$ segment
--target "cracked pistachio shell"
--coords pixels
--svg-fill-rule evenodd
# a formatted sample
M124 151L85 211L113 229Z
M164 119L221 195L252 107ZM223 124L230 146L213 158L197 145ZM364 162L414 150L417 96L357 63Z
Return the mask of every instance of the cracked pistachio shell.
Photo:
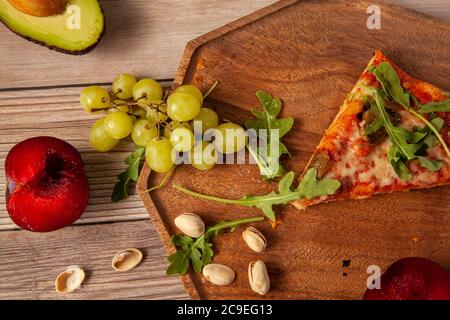
M120 271L126 271L130 270L138 265L141 261L143 257L143 255L141 251L135 248L129 248L118 252L114 257L112 261L112 266L115 270Z
M267 245L267 241L263 234L260 231L253 227L248 227L242 234L242 236L249 248L255 252L260 253L264 251L266 249Z
M211 283L220 286L225 286L230 284L234 281L235 277L235 271L229 267L225 265L219 264L207 264L203 269L203 276Z
M174 222L178 229L185 234L191 237L196 238L202 236L205 231L205 225L202 219L197 215L193 213L183 213L175 218Z
M270 288L270 281L265 263L261 260L255 262L254 261L249 264L248 275L250 285L252 290L260 295L264 295L269 292Z
M85 278L85 274L84 270L77 266L69 266L65 271L58 275L55 282L55 288L57 293L64 294L69 293L75 290L80 287Z

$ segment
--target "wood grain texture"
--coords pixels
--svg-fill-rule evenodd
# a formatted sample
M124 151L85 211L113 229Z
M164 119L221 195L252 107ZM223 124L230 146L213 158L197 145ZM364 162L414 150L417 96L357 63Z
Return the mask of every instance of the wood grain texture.
M0 73L9 77L0 77L0 88L16 88L70 84L95 83L109 82L118 72L131 72L139 76L150 75L159 79L168 79L173 78L186 42L202 34L260 8L275 2L275 0L261 0L243 1L235 0L219 1L189 0L154 1L136 0L100 0L106 19L106 35L95 51L81 57L74 57L58 53L33 44L16 36L0 24L0 62L2 67ZM395 3L446 19L450 19L448 8L448 0L391 0Z
M450 20L449 2L446 0L387 0L386 3L391 4L399 5L403 7L411 9L419 12L437 17L446 20Z
M164 249L151 223L148 221L115 223L84 226L75 226L47 234L42 234L23 231L12 231L0 232L0 258L2 262L0 266L0 299L162 299L185 299L186 295L178 278L165 276L166 261ZM86 271L86 278L80 289L65 295L58 295L54 288L54 282L58 274L71 265L78 265ZM133 270L126 272L118 272L112 269L111 260L119 250L134 247L140 249L144 255L143 261Z
M146 75L158 79L168 79L173 78L186 42L202 34L274 2L274 0L254 0L250 1L230 0L225 1L183 0L106 0L100 2L105 15L106 33L98 47L92 52L84 56L72 56L54 52L18 37L0 24L0 52L1 74L9 77L0 76L0 88L17 88L41 86L111 82L119 72L129 72L139 77Z
M249 110L257 104L254 94L258 89L264 89L283 99L285 104L282 115L295 118L295 126L285 141L293 156L285 162L287 167L298 173L302 171L323 133L335 115L340 105L366 66L376 48L380 48L402 67L413 75L431 82L448 91L448 82L450 51L450 24L395 6L388 6L376 1L382 8L382 29L371 31L366 28L366 9L371 3L363 1L283 1L192 41L188 44L174 84L195 83L205 90L215 81L221 82L207 101L221 117L241 124L251 116ZM215 240L217 254L214 261L227 264L237 271L237 278L234 284L226 288L209 285L198 275L191 273L183 279L190 294L210 299L246 299L259 298L249 288L246 273L248 262L261 258L267 263L273 290L263 299L297 299L302 298L325 299L360 299L366 287L367 267L374 264L384 268L397 259L409 256L420 256L432 259L445 267L450 268L448 250L450 239L448 205L450 199L449 186L429 190L378 196L362 201L349 201L319 205L300 212L288 205L278 209L284 223L273 232L266 222L257 225L268 237L269 247L265 255L256 255L249 250L238 235L228 234ZM190 198L169 186L150 195L143 195L143 199L169 251L174 250L168 243L169 236L177 232L172 220L181 211L197 212L210 224L223 220L259 214L257 210L232 206L227 206ZM239 198L246 194L266 194L276 186L262 181L255 165L218 166L208 172L200 172L187 165L177 169L172 182L208 194L229 198ZM154 180L149 169L145 167L137 188L145 190L148 179ZM352 260L349 268L342 268L342 260ZM414 24L421 28L410 28Z

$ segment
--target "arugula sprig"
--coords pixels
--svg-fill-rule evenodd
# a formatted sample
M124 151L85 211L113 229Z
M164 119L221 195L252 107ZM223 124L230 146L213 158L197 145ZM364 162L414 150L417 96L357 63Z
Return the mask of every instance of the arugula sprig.
M420 113L424 113L443 112L450 112L450 99L439 102L434 102L423 105L420 105L418 110Z
M393 145L388 152L388 159L398 176L403 180L408 181L412 179L412 175L407 166L408 162L417 158L421 165L431 171L436 171L440 169L442 165L441 161L435 160L431 160L425 157L426 152L428 148L434 146L436 140L432 131L427 127L410 131L405 128L394 126L390 119L385 107L382 96L376 88L366 86L361 84L360 86L368 96L372 97L374 101L370 101L372 111L379 117L369 125L366 130L366 134L384 128L390 139ZM431 124L436 131L442 129L443 121L439 117L432 120Z
M264 220L264 217L255 217L251 218L247 218L230 221L224 221L220 222L215 225L208 228L203 235L197 238L192 238L186 235L179 234L171 237L171 242L177 247L177 251L168 257L170 264L166 271L167 276L175 274L184 275L187 271L190 264L192 264L193 270L198 273L202 271L203 267L211 263L214 253L211 242L210 243L212 237L217 235L225 229L229 229L232 233L239 225L257 222Z
M296 189L291 188L294 180L294 174L292 171L288 173L279 181L278 188L278 192L273 191L266 195L247 195L240 199L227 199L201 194L178 185L174 185L175 188L185 193L195 197L224 204L233 204L251 207L255 207L261 210L266 217L273 221L276 219L273 207L275 205L286 204L303 198L312 199L321 196L334 194L340 188L341 184L338 180L326 179L317 180L317 169L311 168L306 173Z
M438 102L433 102L422 105L414 96L413 99L420 113L432 114L435 112L450 112L450 93L444 93L444 94L447 98L448 99Z
M410 106L411 95L403 89L399 78L395 70L389 62L382 62L375 69L375 67L370 70L381 84L383 89L383 93L386 97L390 97L395 102L411 113L423 122L433 133L443 147L448 157L450 157L450 150L438 129L434 126L432 122L427 119L421 114L415 110ZM424 110L434 109L436 111L438 106L444 110L445 104L433 103Z
M282 104L281 99L273 97L260 89L256 95L264 111L256 109L252 110L253 115L258 119L254 120L249 120L245 122L246 128L255 130L256 136L266 141L265 145L249 143L247 147L250 153L255 160L260 170L261 174L264 179L271 179L282 176L285 172L284 168L279 162L280 157L284 154L289 154L288 148L279 140L291 130L294 122L293 118L285 118L279 119L277 118L281 110ZM265 130L265 134L264 132L259 130Z
M139 147L126 158L124 162L128 165L125 171L124 171L117 176L118 182L115 184L111 198L113 202L117 202L125 199L128 197L128 193L129 183L133 181L135 183L138 179L140 170L142 166L141 163L145 156L145 147Z

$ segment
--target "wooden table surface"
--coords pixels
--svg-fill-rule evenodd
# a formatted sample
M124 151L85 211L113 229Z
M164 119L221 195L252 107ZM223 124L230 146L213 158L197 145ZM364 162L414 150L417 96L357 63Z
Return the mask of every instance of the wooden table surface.
M132 148L132 143L122 143L110 153L96 153L87 142L88 132L96 117L84 112L78 102L80 90L91 83L108 85L119 72L129 72L139 77L153 77L168 85L174 76L186 42L200 35L274 2L273 0L255 0L251 1L229 0L225 1L215 0L106 0L101 2L106 18L106 34L99 46L90 54L83 56L70 56L54 52L19 38L0 25L0 189L5 191L4 162L7 153L13 145L29 137L41 135L52 135L69 141L81 152L86 164L91 188L91 198L89 206L82 218L74 225L55 232L43 234L19 230L11 221L6 211L4 197L0 199L0 299L182 299L187 297L179 277L165 277L166 252L138 196L134 193L125 201L113 205L109 199L116 175L125 167L123 160ZM69 295L57 295L54 289L54 280L67 266L75 264L85 268L87 276L82 288ZM138 247L144 252L144 261L136 269L126 273L114 272L110 265L112 258L117 251L128 247ZM391 1L450 21L449 0L393 0Z

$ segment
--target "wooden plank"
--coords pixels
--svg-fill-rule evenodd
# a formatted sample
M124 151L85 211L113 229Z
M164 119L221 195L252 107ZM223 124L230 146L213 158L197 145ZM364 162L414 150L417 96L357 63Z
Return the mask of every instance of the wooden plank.
M104 82L110 82L118 72L131 72L139 76L149 74L158 79L172 78L175 72L186 42L202 34L276 1L272 0L260 0L246 1L234 0L222 1L200 0L174 0L169 2L162 0L151 1L141 0L106 0L101 2L106 18L107 33L101 43L94 52L82 57L61 54L33 44L16 36L0 25L0 53L2 68L1 74L9 76L0 76L0 88L9 88ZM391 0L395 3L446 19L450 19L447 0Z
M106 17L106 33L100 45L92 52L84 56L71 56L51 51L18 37L1 24L0 29L0 59L1 67L0 88L10 88L107 82L111 82L119 72L130 72L139 77L145 75L158 79L168 79L173 77L186 42L204 33L252 12L274 2L274 0L254 0L250 1L232 0L222 1L200 0L151 0L107 0L100 1Z
M410 9L440 18L446 20L450 20L450 15L449 4L448 0L388 0L387 3L390 3L403 6ZM379 1L373 1L374 4Z
M152 224L148 221L115 223L84 226L72 226L52 233L42 234L25 231L10 231L0 232L0 299L162 299L183 299L187 297L183 287L178 277L165 277L166 262L164 250ZM56 276L70 265L78 265L86 271L86 279L80 289L66 295L59 295L55 292L54 283ZM128 272L119 272L112 270L111 261L117 251L131 247L139 248L143 253L145 258L139 266Z
M0 133L0 190L6 190L6 182L4 170L4 164L7 153L17 143L27 138L42 135L51 135L65 140L72 144L80 151L85 162L91 190L91 196L88 208L81 219L75 223L80 224L102 222L147 219L148 215L133 187L130 188L131 197L118 203L112 203L110 198L117 175L127 166L122 162L133 149L133 143L129 141L121 143L109 153L98 153L89 145L88 138L90 127L100 115L87 114L79 104L79 94L83 87L0 92L0 121L2 129ZM9 217L6 210L4 197L0 197L0 230L16 229ZM162 85L168 86L169 82Z
M193 83L205 90L216 80L220 83L205 102L215 109L221 118L241 124L252 116L249 110L258 104L254 92L263 88L284 101L282 116L294 117L295 125L284 141L291 155L284 160L287 169L300 174L343 101L370 60L375 49L381 49L413 75L449 90L450 24L400 7L381 5L383 16L382 29L369 31L366 26L368 1L302 1L286 0L191 41L185 52L174 84ZM292 206L277 206L275 210L284 222L274 231L266 221L256 226L267 236L269 246L262 256L251 252L239 235L229 233L214 239L215 253L214 261L228 265L238 272L235 282L226 288L207 284L201 275L192 271L184 278L189 294L206 299L360 299L366 289L367 267L374 264L384 269L395 260L410 256L420 256L436 261L446 268L450 266L448 251L450 241L448 205L450 197L447 186L433 189L378 195L359 201L343 201L317 205L300 212ZM198 213L209 226L221 220L229 220L261 214L258 209L213 203L188 196L169 185L142 197L167 247L174 250L168 238L179 231L172 221L182 211ZM263 181L255 164L239 165L218 165L210 171L199 171L188 165L177 168L171 182L205 194L236 200L247 194L267 194L276 188L276 184ZM271 280L271 292L260 298L250 290L246 274L249 262L260 258L266 262ZM150 169L145 166L137 189L146 190ZM352 268L343 270L342 260L352 259ZM419 24L422 28L410 29L413 23Z

